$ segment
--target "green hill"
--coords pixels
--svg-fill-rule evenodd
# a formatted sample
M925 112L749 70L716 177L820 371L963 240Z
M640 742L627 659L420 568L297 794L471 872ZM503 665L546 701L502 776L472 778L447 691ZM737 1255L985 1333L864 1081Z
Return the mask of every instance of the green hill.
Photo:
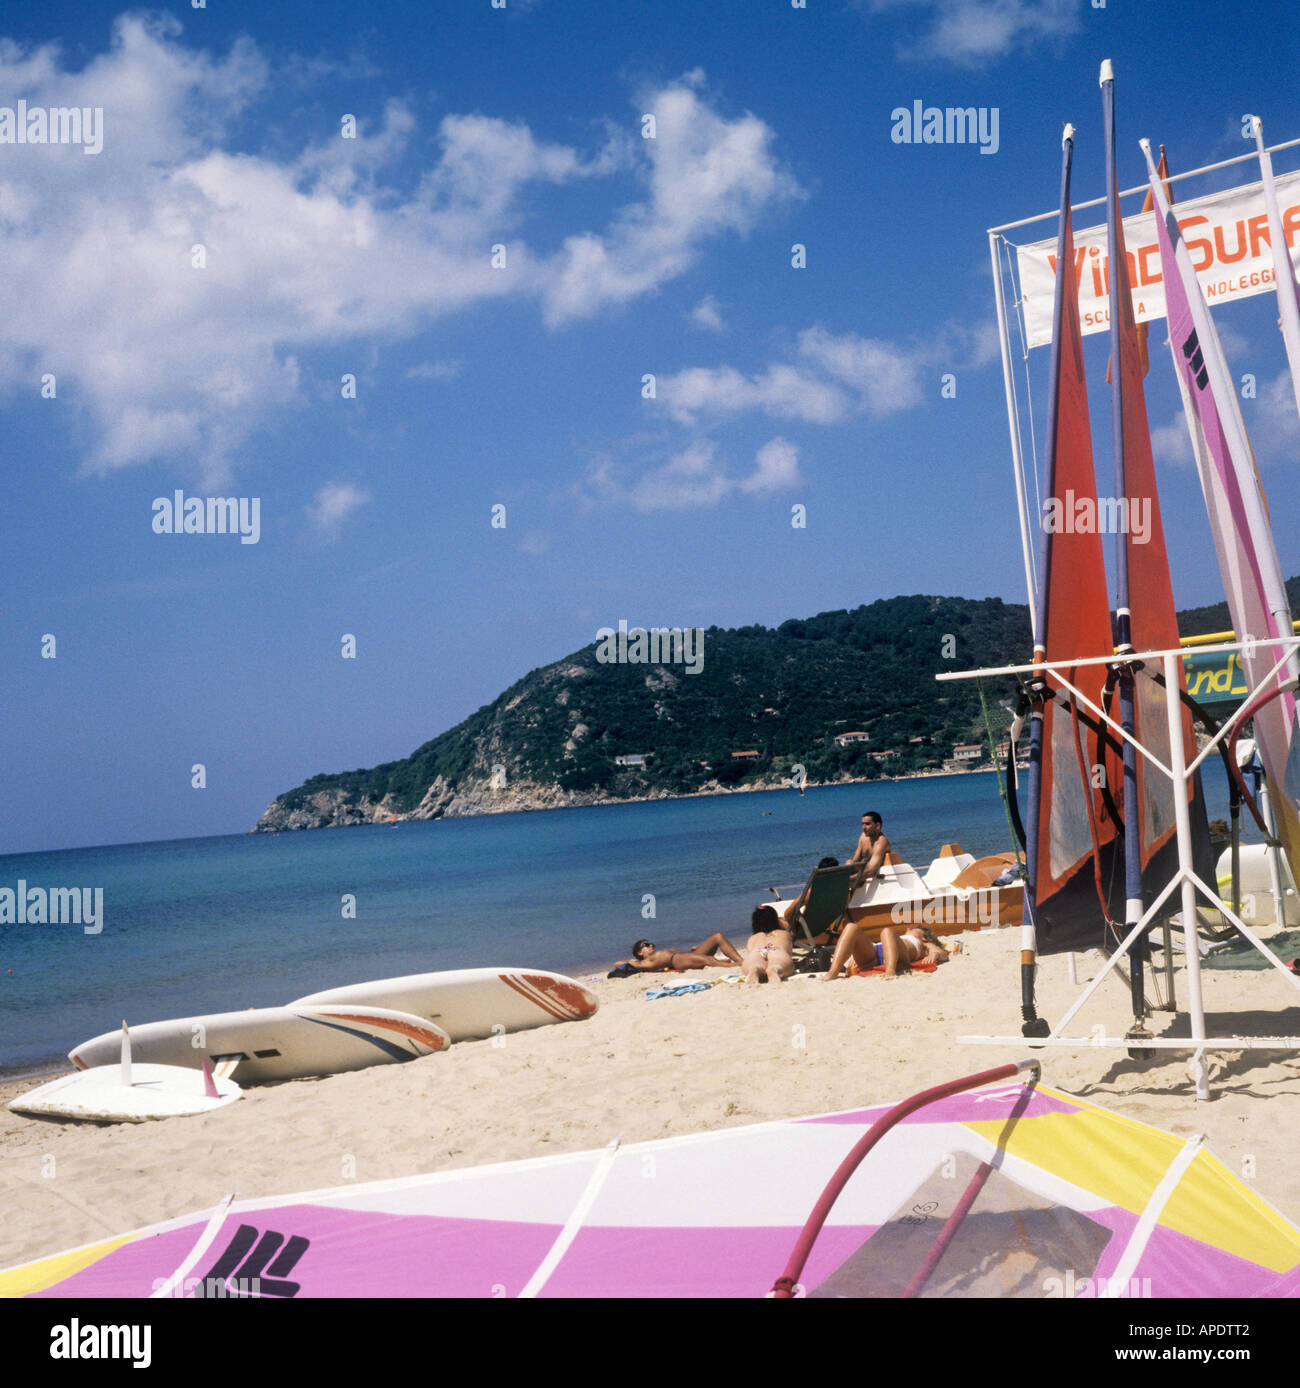
M935 673L1020 662L1029 656L1028 608L1000 601L909 595L784 623L777 628L706 629L700 673L689 673L682 663L601 663L595 643L527 675L467 719L418 748L407 758L367 769L318 775L277 797L255 827L263 831L576 805L788 783L794 767L802 765L810 784L941 767L957 743L987 742L976 683L937 683ZM1179 617L1185 635L1228 628L1227 605L1195 609ZM986 689L996 730L1005 730L1011 715L997 703L1014 692L1008 680ZM849 731L867 738L838 744L835 737ZM641 764L620 763L619 758L644 758ZM1300 578L1289 586L1300 598Z

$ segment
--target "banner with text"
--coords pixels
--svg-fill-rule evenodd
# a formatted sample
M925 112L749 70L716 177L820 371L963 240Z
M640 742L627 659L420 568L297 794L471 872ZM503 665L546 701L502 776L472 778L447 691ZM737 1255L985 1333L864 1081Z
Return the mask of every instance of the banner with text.
M1274 291L1275 283L1262 185L1257 182L1174 205L1174 210L1209 305ZM1123 223L1135 317L1139 323L1165 317L1165 303L1154 211L1125 217ZM1051 338L1057 237L1017 248L1022 304L1029 347L1048 345ZM1081 329L1084 335L1109 329L1107 237L1104 224L1075 233L1075 259L1078 272ZM1293 266L1300 267L1300 174L1299 170L1275 179L1284 232Z

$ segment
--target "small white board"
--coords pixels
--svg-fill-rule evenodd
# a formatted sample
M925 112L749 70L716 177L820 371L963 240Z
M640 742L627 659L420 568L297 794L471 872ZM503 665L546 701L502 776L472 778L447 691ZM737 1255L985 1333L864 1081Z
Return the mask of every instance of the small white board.
M474 1040L559 1022L582 1020L596 1013L599 1001L588 989L571 978L543 970L501 967L438 972L394 978L325 989L290 1004L299 1007L352 1003L399 1009L435 1023L455 1041Z
M319 1076L415 1059L446 1048L451 1043L446 1031L419 1016L379 1006L306 1004L232 1012L132 1025L129 1040L135 1059L155 1064L192 1067L206 1054L216 1068L221 1061L236 1060L232 1074L243 1084ZM120 1050L120 1033L110 1031L81 1044L69 1052L69 1059L80 1068L110 1065Z
M209 1095L203 1069L131 1062L129 1083L124 1083L121 1064L104 1065L60 1077L14 1099L7 1107L18 1113L102 1122L137 1122L203 1113L228 1105L242 1097L241 1087L229 1078L214 1078L216 1097Z

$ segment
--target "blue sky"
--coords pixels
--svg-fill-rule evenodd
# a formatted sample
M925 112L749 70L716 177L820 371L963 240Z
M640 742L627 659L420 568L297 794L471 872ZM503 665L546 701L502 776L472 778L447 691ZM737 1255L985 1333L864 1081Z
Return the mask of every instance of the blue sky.
M435 0L427 4L214 4L122 11L56 1L0 20L0 103L103 106L104 151L0 144L0 425L5 443L1 852L246 830L277 793L311 775L402 757L531 670L589 642L600 626L770 623L911 591L1024 600L985 229L1054 205L1062 121L1077 125L1076 199L1103 192L1099 60L1115 60L1122 182L1141 181L1140 135L1166 144L1175 170L1242 152L1241 113L1259 112L1271 143L1300 136L1294 16L1284 4L1094 5L1088 0L784 0L506 0ZM1190 454L1178 442L1173 374L1156 352L1148 392L1177 600L1184 606L1222 598ZM1246 407L1287 573L1299 572L1296 412L1278 389L1263 389ZM175 491L260 499L261 538L154 534L152 502ZM892 143L891 111L914 102L998 109L999 148ZM1271 303L1259 299L1221 310L1230 363L1272 388L1286 368ZM1110 477L1103 341L1088 340L1099 476Z

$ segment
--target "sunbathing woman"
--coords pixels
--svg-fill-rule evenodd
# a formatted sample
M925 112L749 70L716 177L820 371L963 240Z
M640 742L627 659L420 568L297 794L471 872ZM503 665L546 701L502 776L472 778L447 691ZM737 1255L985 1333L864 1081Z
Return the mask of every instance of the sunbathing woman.
M746 983L758 983L762 974L768 982L779 983L794 973L791 932L772 906L760 906L753 912L751 926L753 932L748 942L742 966Z
M897 931L891 927L882 928L878 942L873 943L865 931L855 922L849 922L843 930L829 969L822 981L831 981L839 976L850 955L860 970L868 970L883 965L887 978L909 973L914 962L943 963L950 957L930 930L922 925L915 925L904 931Z
M637 971L681 971L740 965L743 960L734 945L721 932L716 932L692 951L676 951L656 948L652 942L642 939L634 943L632 960L618 960L615 967L626 966ZM717 949L727 956L723 960L716 957Z

